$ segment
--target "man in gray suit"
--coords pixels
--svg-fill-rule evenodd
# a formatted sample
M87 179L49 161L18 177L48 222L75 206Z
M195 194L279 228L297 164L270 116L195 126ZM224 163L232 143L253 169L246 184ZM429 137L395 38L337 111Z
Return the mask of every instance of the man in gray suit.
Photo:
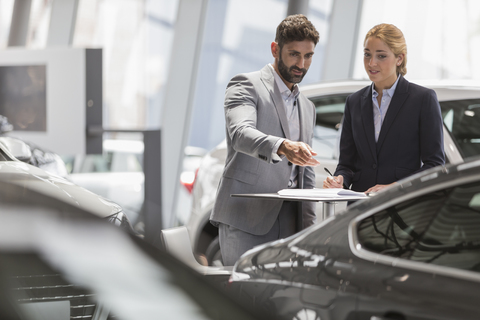
M233 265L243 253L257 245L289 236L315 223L315 204L311 202L298 202L231 197L230 194L253 193L274 193L285 188L315 188L315 174L312 167L320 163L312 157L317 154L311 149L316 112L313 103L300 93L297 84L302 80L310 66L319 35L315 28L304 15L290 15L277 26L275 42L271 42L271 50L275 63L267 65L259 71L235 76L227 86L224 104L226 123L227 157L224 171L219 186L215 204L210 217L211 223L219 227L219 240L224 265Z

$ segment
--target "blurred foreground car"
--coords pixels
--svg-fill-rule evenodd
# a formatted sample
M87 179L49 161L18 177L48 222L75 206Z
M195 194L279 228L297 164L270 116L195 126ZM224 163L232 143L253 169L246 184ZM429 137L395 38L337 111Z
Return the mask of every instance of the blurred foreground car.
M417 82L436 91L441 107L444 120L444 146L447 163L460 163L466 158L480 154L480 82L473 83L467 82L457 83L433 82ZM318 153L317 159L322 163L315 168L316 178L316 187L321 188L326 176L325 167L334 173L338 160L338 150L340 127L341 120L343 116L345 101L348 95L372 83L368 81L343 81L311 85L302 87L302 92L315 104L317 116L312 148ZM205 156L198 171L193 191L192 212L187 224L192 242L192 247L200 262L206 259L210 265L222 265L218 239L218 229L209 223L210 213L213 207L218 186L224 167L227 153L225 140ZM322 206L318 203L317 208L318 223L322 220ZM344 208L346 204L337 204L336 212Z
M288 319L357 320L399 319L406 320L473 320L479 318L480 310L479 298L480 294L480 157L472 161L460 164L434 168L401 181L396 185L366 200L359 201L338 214L289 238L254 248L237 261L230 282L230 288L241 297L249 299L251 303Z
M91 198L89 206L81 205L86 198L71 200L79 191L67 188L49 176L40 174L38 169L17 161L9 161L0 148L0 257L0 319L12 320L79 319L103 320L108 319L137 320L159 319L220 320L273 319L266 314L242 307L202 276L165 253L149 245L141 239L114 226L98 216L98 208L102 205Z

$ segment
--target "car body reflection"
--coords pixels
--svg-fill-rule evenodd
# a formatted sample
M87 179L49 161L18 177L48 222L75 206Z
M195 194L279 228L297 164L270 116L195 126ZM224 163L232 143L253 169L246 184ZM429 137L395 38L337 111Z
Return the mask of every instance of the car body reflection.
M480 158L474 158L464 163L435 168L400 181L396 186L388 188L373 197L357 202L338 214L292 237L254 248L243 256L235 265L229 288L239 296L249 299L253 305L260 306L280 316L292 319L300 312L308 309L310 319L330 319L341 320L360 319L477 319L480 309L477 299L480 290Z

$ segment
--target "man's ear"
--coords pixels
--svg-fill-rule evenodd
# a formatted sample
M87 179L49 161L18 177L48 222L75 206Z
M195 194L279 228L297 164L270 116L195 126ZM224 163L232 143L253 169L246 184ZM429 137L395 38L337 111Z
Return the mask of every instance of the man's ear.
M278 58L280 53L280 48L278 44L279 43L273 42L271 44L271 49L272 55L274 58Z

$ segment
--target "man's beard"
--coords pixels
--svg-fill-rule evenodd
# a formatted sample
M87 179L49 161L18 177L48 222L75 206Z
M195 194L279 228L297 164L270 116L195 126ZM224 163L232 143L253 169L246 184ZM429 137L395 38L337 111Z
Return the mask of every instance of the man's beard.
M308 69L304 69L306 68L301 69L295 66L293 66L289 68L285 65L281 57L281 51L280 53L278 65L279 72L283 79L288 82L291 83L300 83L303 79L306 74ZM294 75L291 71L293 70L302 71L302 75L298 76Z

